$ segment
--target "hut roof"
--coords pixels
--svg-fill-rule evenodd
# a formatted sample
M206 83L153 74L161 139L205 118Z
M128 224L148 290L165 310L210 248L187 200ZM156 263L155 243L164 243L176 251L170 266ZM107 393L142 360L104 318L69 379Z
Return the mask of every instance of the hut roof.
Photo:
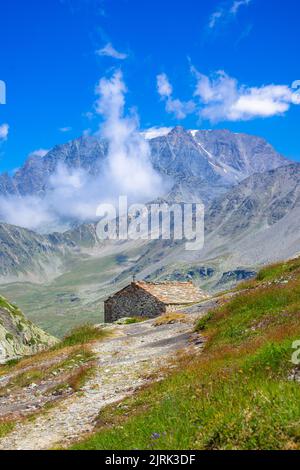
M192 303L199 302L208 298L209 296L198 288L191 282L150 282L138 281L131 284L134 286L140 288L146 291L158 299L162 302L166 304L188 304Z

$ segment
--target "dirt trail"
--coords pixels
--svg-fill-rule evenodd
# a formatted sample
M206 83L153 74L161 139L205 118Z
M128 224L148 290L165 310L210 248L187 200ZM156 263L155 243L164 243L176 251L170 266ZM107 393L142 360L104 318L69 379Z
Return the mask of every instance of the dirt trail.
M94 344L93 348L98 366L95 374L79 392L67 398L51 409L38 416L34 420L17 424L14 430L8 435L0 440L0 450L43 450L72 443L85 434L93 430L95 422L100 410L109 404L115 403L131 394L140 387L154 378L149 379L150 374L157 373L157 380L161 379L158 371L171 360L176 351L189 347L192 354L201 348L201 341L197 345L190 342L191 333L195 318L202 314L207 308L203 306L200 310L195 308L187 317L187 322L153 327L153 321L115 327L115 337Z

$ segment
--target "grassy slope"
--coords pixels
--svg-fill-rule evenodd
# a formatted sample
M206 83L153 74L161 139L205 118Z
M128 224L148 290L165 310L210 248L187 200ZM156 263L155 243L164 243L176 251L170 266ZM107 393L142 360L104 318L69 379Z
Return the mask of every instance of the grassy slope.
M291 362L293 340L300 339L300 259L283 264L279 264L263 269L256 280L245 283L239 295L210 313L196 327L208 339L204 352L199 358L178 358L178 369L166 379L145 389L121 403L120 407L109 407L99 415L99 429L94 435L73 448L76 449L300 449L300 383L288 378L298 370Z

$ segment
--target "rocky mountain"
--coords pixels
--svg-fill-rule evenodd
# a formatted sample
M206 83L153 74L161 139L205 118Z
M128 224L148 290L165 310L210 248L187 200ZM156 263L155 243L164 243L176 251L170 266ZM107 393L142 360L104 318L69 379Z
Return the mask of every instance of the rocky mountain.
M44 235L0 222L0 274L1 292L20 306L33 321L57 335L83 321L100 321L104 298L128 283L134 274L140 279L158 280L171 279L192 279L204 288L221 290L228 284L253 276L259 265L295 256L300 250L300 239L298 235L300 165L291 163L280 155L264 140L256 137L224 131L187 131L178 126L168 133L149 140L152 164L163 177L172 179L174 184L170 192L160 199L171 201L196 201L200 198L206 201L205 245L201 251L188 252L181 241L158 240L98 241L95 223L81 224L61 233L57 232ZM51 178L60 162L71 168L81 168L93 175L101 171L101 167L107 156L107 144L90 137L85 137L53 149L44 158L31 157L13 177L0 176L0 193L18 195L45 195Z
M252 275L258 266L296 256L300 251L300 235L298 222L300 213L300 164L291 164L268 172L255 174L246 179L230 190L223 196L212 202L207 208L205 215L205 241L203 249L199 251L186 251L184 242L168 242L164 240L152 241L146 248L138 260L117 278L118 282L127 277L127 279L134 274L141 278L154 279L193 279L197 282L206 284L211 288L218 288L227 281L234 282Z
M126 275L139 274L143 278L158 272L161 276L175 262L174 271L177 272L176 263L188 263L193 267L196 261L207 267L203 262L212 259L227 259L222 273L244 266L253 267L259 264L290 256L300 250L300 240L298 236L297 214L300 204L300 164L291 164L263 173L254 174L244 180L207 206L205 217L205 244L202 252L190 253L185 251L182 243L178 242L161 241L115 242L111 241L103 242L98 240L95 224L85 224L63 233L55 233L43 236L31 231L5 224L0 224L0 276L3 282L23 281L42 282L53 279L67 270L71 260L78 260L81 256L102 257L112 253L119 259L131 258L134 266L125 262L119 263L118 282ZM208 265L215 273L220 271ZM135 252L134 256L129 256L127 252Z
M225 254L231 253L231 262L247 264L252 266L284 259L297 255L300 250L299 218L300 210L300 164L295 163L265 173L252 175L230 191L222 198L213 202L206 214L206 243L202 256L215 256L221 253Z
M289 163L282 155L278 154L268 142L261 138L246 134L241 134L233 133L227 130L201 130L191 132L201 151L204 152L209 163L220 176L224 180L233 185L256 173L263 173Z
M254 226L260 229L271 228L278 222L295 210L300 206L300 164L296 163L263 173L257 173L246 179L221 198L212 203L207 213L206 229L208 233L218 233L223 237L239 235Z
M4 298L0 295L0 363L21 356L33 354L49 347L55 344L57 340L53 337L49 335L29 321L18 308L11 304Z
M172 177L175 183L174 187L184 193L189 193L189 200L197 194L205 201L211 200L221 193L227 191L229 187L235 185L255 172L264 172L288 164L288 160L276 152L271 145L261 138L244 134L235 134L227 130L187 131L180 127L175 127L169 134L159 137L150 140L152 164L162 174ZM174 188L172 193L174 198Z
M22 167L12 176L5 173L0 176L0 194L5 196L12 195L24 196L27 195L43 195L49 186L50 178L56 171L59 164L64 165L68 168L75 169L81 168L92 174L97 174L100 170L99 163L104 160L107 153L107 144L93 137L83 137L59 146L54 147L46 156L42 158L36 155L30 156Z
M208 202L230 187L253 173L267 171L289 163L286 159L275 151L270 144L260 138L244 134L234 134L228 131L190 131L180 127L176 127L167 134L148 140L151 152L151 161L153 166L161 175L170 179L174 185L169 197L175 199L185 198L184 200L198 197ZM70 169L82 169L94 176L101 172L108 153L108 142L90 136L86 136L54 148L44 158L34 155L28 158L24 165L12 176L5 174L0 175L0 195L4 196L15 195L19 196L32 195L43 196L51 184L51 178L56 172L58 165L63 165Z

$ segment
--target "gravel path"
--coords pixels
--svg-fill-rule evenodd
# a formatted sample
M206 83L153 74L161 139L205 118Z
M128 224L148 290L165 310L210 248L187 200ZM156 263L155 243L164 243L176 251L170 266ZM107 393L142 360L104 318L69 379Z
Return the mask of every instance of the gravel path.
M0 440L0 450L43 450L70 444L93 430L96 418L103 407L119 401L132 393L150 380L149 375L156 372L158 381L161 377L159 371L161 367L167 364L177 351L189 347L192 354L201 348L201 341L194 344L190 342L192 327L197 308L187 316L187 322L153 327L153 320L133 325L116 326L114 331L115 337L94 344L93 349L97 359L98 365L95 375L85 385L79 392L66 399L53 408L36 417L35 420L19 423L11 433Z

